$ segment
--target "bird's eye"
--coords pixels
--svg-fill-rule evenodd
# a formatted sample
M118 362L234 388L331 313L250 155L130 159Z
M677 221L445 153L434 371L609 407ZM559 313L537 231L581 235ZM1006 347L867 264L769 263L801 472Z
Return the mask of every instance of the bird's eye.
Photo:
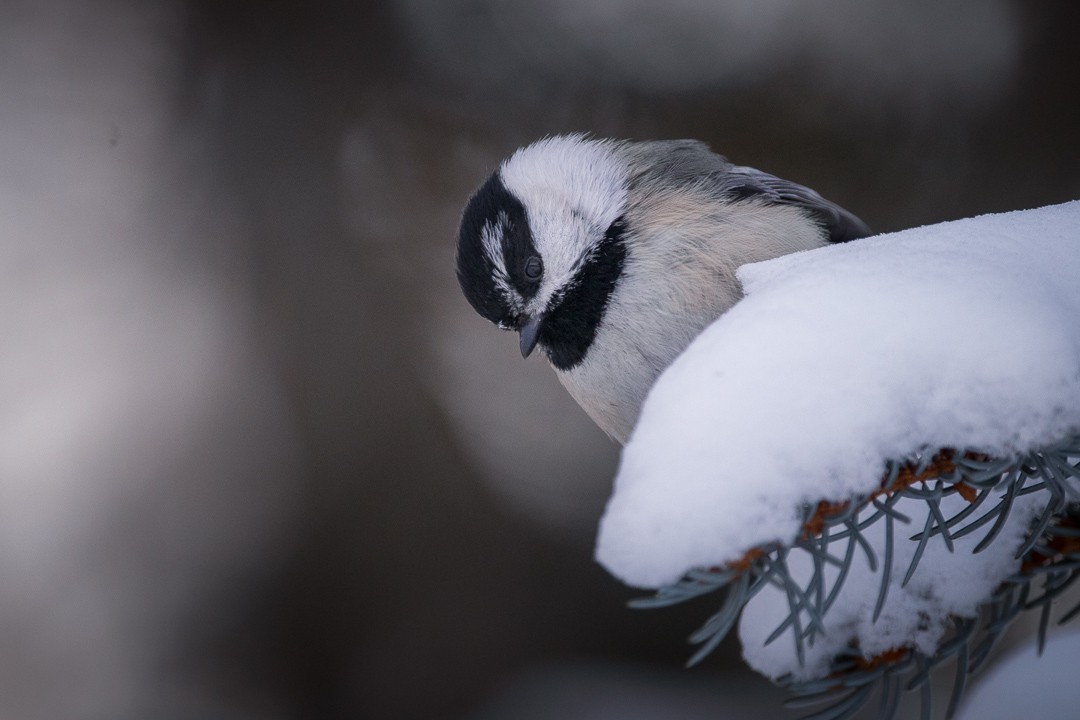
M541 260L538 256L530 256L527 260L524 266L524 273L527 278L531 280L536 280L540 278L543 272L543 264Z

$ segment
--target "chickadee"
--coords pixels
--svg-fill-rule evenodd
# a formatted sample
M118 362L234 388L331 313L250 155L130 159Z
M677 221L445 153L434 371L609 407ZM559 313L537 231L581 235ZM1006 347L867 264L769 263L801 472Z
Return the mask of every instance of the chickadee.
M807 188L748 167L735 166L700 142L691 140L636 142L592 139L581 135L549 137L521 149L505 160L469 200L461 222L457 253L457 277L472 308L502 329L518 331L523 357L540 347L568 391L605 432L625 444L645 396L657 377L698 334L738 300L742 292L735 275L738 266L871 234L863 221Z

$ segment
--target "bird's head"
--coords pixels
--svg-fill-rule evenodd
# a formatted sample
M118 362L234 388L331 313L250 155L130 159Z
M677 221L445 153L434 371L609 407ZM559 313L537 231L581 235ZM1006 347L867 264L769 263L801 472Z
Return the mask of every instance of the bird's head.
M547 138L521 149L508 158L472 196L462 217L457 254L457 274L463 293L477 312L503 329L518 331L522 356L528 356L538 344L558 370L568 370L581 363L591 345L626 259L623 218L626 202L627 166L616 143L576 135Z

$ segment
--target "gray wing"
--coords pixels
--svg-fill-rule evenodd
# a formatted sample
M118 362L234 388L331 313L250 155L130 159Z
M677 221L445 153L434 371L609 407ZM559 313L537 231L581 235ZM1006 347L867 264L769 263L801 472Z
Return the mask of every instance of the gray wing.
M733 165L722 156L712 152L704 143L694 140L673 140L635 143L626 148L633 169L632 181L648 184L707 186L713 192L729 201L754 200L768 204L789 205L801 208L826 229L831 242L841 242L868 236L872 233L866 224L853 214L804 186L749 167Z
M768 203L792 205L801 207L826 228L831 242L841 242L868 236L872 234L868 226L852 213L824 198L816 192L802 185L782 179L750 167L732 166L722 182L725 187L725 195L733 199L744 199L759 198Z

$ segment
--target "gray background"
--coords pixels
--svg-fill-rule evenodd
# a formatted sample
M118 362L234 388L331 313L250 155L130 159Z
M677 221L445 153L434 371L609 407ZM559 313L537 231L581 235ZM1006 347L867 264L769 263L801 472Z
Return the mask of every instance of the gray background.
M745 668L731 639L701 669L682 671L687 636L719 600L663 611L629 611L624 602L634 596L591 561L593 533L618 460L617 448L589 423L537 357L522 363L515 342L474 315L458 293L452 263L458 214L469 194L507 152L544 134L575 130L630 138L698 137L733 159L815 187L881 232L988 212L1036 207L1080 197L1080 51L1075 4L995 0L927 1L886 8L860 0L796 3L778 0L334 1L8 2L0 7L0 716L7 718L780 718L782 694ZM928 328L928 337L947 348L948 330Z

